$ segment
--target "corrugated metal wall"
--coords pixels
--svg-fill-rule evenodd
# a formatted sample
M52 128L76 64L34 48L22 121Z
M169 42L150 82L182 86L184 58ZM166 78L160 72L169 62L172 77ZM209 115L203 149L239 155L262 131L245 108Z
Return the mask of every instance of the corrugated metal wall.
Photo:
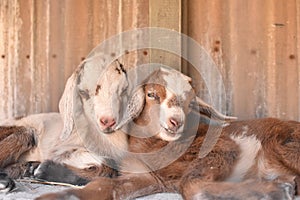
M226 102L227 105L226 110L242 119L246 118L270 116L299 120L300 118L300 0L242 0L187 0L184 5L186 19L185 24L185 32L204 46L213 57L217 65L225 80L226 93L227 97Z
M270 116L300 120L300 65L299 61L300 51L300 0L175 0L55 0L0 0L0 119L12 116L20 116L32 113L52 111L57 111L57 104L64 87L67 78L91 49L106 38L117 33L137 27L154 26L166 27L183 31L200 43L213 58L223 76L227 98L214 102L220 110L233 114L241 118L246 118ZM200 93L202 97L208 99L208 94L202 82ZM190 67L184 70L186 73L194 74ZM209 92L218 93L220 88L216 87L214 91ZM217 78L211 73L210 79Z

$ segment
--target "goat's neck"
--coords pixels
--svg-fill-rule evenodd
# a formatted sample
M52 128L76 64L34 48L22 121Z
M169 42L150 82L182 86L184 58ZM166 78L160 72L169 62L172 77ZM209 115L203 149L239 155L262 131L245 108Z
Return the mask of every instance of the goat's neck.
M158 134L159 128L160 127L159 124L160 124L159 120L159 116L150 116L150 112L151 106L147 105L145 105L142 112L140 114L134 121L134 125L136 126L131 126L131 132L136 133L140 136L142 137L144 136L137 132L140 132L142 129L145 133L144 137L145 136L149 137L150 135L153 136Z
M133 123L130 124L129 133L130 137L129 138L129 149L133 152L141 152L139 153L145 152L143 153L154 151L159 149L166 145L168 142L162 140L157 136L159 132L159 116L149 116L149 108L151 107L146 105L140 115L135 119Z
M140 126L144 126L149 125L150 121L150 118L148 114L145 110L146 109L144 109L139 116L139 117L134 120L134 124L135 123Z

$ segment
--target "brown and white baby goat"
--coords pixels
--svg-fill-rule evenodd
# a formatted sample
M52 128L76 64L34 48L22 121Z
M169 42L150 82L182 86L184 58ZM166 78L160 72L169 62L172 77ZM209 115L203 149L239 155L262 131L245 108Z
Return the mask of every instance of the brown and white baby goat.
M198 124L193 128L193 123L181 131L185 121L194 121L186 118L189 105L192 100L194 106L197 101L201 112L206 111L207 116L216 111L200 101L193 100L194 95L189 88L187 82L180 86L180 91L169 90L170 85L167 78L175 78L166 72L162 71L157 76L153 84L149 83L137 91L140 95L133 95L134 99L140 98L140 103L135 102L135 105L143 105L141 110L129 106L130 117L141 111L130 131L129 146L130 153L123 161L123 174L116 178L100 178L91 182L82 189L72 189L57 193L42 196L38 199L67 199L72 198L77 199L128 199L160 192L179 192L186 199L279 199L292 199L295 194L295 182L300 173L300 123L293 121L284 121L272 118L229 122L224 125L216 125L212 127L206 124ZM199 157L199 150L205 138L207 132L209 128L222 131L218 141L211 152L205 157ZM192 142L184 152L178 155L177 159L165 166L160 164L181 150L191 138ZM141 127L146 127L148 135L153 137L141 138ZM171 146L166 153L161 153L160 149ZM171 116L169 111L173 112L180 115L180 117ZM153 153L154 157L148 157L144 155ZM152 126L153 120L159 126ZM164 85L168 87L162 86L161 81L166 81ZM150 112L154 106L155 112Z

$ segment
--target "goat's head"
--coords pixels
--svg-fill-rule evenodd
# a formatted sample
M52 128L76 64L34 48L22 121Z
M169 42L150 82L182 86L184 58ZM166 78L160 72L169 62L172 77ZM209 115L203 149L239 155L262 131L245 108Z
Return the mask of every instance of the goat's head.
M135 92L134 92L127 108L129 118L134 119L138 125L151 125L147 127L149 131L158 131L150 134L156 134L162 139L168 141L173 141L178 139L183 131L187 114L192 110L194 110L201 114L214 118L222 120L230 120L235 118L223 115L197 97L196 96L190 83L192 78L186 76L181 73L174 70L166 69L162 68L153 72ZM150 130L153 126L155 130ZM159 125L159 130L157 126L157 125Z
M83 62L72 75L68 80L62 97L60 101L59 108L63 118L64 124L64 128L61 135L62 139L68 137L73 132L76 124L76 130L81 129L83 133L89 125L87 123L93 123L97 129L97 130L106 133L114 132L114 127L118 124L119 116L121 112L122 96L128 85L126 71L121 63L115 61L105 68L98 66L100 62L98 58L93 59L88 59Z
M122 111L122 104L124 99L124 95L128 87L127 75L125 70L122 64L116 61L104 71L99 79L98 79L96 87L94 91L93 102L96 122L100 130L104 133L109 133L113 132L121 117Z

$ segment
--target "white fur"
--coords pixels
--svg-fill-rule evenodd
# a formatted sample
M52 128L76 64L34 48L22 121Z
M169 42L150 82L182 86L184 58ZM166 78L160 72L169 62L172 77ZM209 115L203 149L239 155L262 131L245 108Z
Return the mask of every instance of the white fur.
M233 172L229 178L228 177L227 181L232 181L236 182L241 181L251 167L255 164L255 160L258 153L261 148L261 144L259 140L254 136L247 136L244 134L240 135L242 136L232 136L231 139L232 139L238 144L241 151L239 159L234 168ZM246 125L243 132L246 133L248 129Z
M83 149L79 149L71 154L69 158L63 161L65 162L62 163L72 166L74 166L81 169L87 168L90 166L96 165L101 165L103 162L103 158L100 157L96 155L91 152L87 151L88 150L81 148Z
M172 70L162 69L163 72L167 72L167 75L163 75L163 77L166 82L167 83L165 87L169 89L172 92L176 94L180 94L183 95L184 98L187 93L185 92L188 92L192 90L190 83L189 85L189 81L191 81L191 78L185 75L174 70Z
M166 88L166 97L164 101L162 102L161 103L160 114L159 119L160 117L160 124L162 127L162 128L159 134L162 140L171 141L177 140L181 135L180 134L183 130L184 126L180 126L179 128L173 136L169 136L169 135L164 132L166 131L162 129L164 128L168 129L168 120L171 118L177 119L177 121L181 124L183 124L185 121L185 114L182 107L178 106L173 106L169 107L168 104L168 103L172 97L174 97L175 94L171 92Z
M59 141L59 137L62 130L63 124L61 116L59 113L43 113L41 114L36 114L25 117L19 120L11 119L6 121L1 125L13 125L29 127L36 129L37 147L31 150L25 154L21 157L22 160L37 161L42 161L48 159L52 157L52 151L54 147Z
M94 108L93 113L94 111L96 121L101 131L103 131L103 127L99 124L101 117L107 117L115 119L116 125L120 122L122 109L122 101L125 97L122 98L122 92L124 92L128 86L128 82L126 80L125 73L119 73L116 71L117 63L114 63L112 67L108 68L106 72L101 76L97 82L97 85L102 86L98 93L92 96L92 100Z

